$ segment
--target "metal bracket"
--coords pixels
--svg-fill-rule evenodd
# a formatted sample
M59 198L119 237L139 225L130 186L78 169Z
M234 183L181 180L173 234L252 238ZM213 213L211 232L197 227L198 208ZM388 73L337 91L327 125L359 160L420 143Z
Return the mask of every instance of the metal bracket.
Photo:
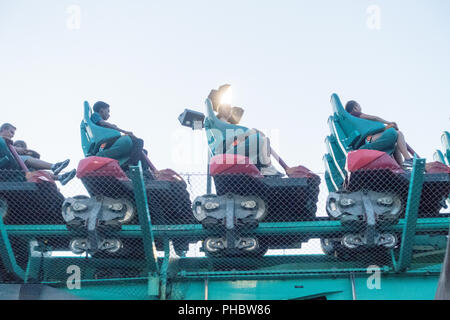
M122 245L120 240L112 238L108 235L113 231L119 231L121 224L131 219L134 214L134 210L132 205L127 199L114 199L101 196L91 198L79 197L69 198L64 201L62 212L63 217L68 227L87 234L87 238L73 239L70 245L71 249L75 254L86 252L93 254L99 251L116 252L121 249Z

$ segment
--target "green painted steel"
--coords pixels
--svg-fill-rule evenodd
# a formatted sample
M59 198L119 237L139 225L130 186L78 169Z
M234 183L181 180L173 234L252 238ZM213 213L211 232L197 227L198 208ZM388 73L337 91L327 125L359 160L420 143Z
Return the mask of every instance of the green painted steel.
M142 238L148 270L148 289L147 293L149 298L154 299L158 298L160 294L160 270L158 262L155 241L152 228L151 217L148 204L148 201L152 201L152 199L147 198L147 194L143 177L141 162L139 162L138 166L130 166L130 173L133 184L133 189L140 223L142 232Z
M151 300L155 298L149 296L147 278L141 278L137 279L108 279L104 281L82 281L79 289L75 289L69 290L64 284L56 283L46 283L58 288L58 287L73 295L80 297L81 299L94 300Z
M20 168L13 156L4 138L0 137L0 169L7 169L9 170L20 169Z
M160 272L161 282L161 286L160 291L161 289L160 298L162 300L166 300L167 296L167 286L168 276L167 274L170 261L170 252L169 241L167 240L165 241L164 242L164 257L161 266Z
M21 279L25 279L25 273L23 269L17 264L15 256L11 246L8 233L3 222L3 217L7 208L6 204L0 199L1 204L0 207L0 254L1 260L6 271L14 274Z
M337 139L341 139L343 144L353 149L359 148L363 143L367 136L384 130L384 124L380 122L358 118L348 113L344 108L337 94L333 93L331 97L331 102L334 112L334 116L333 120L336 125L337 122L342 130L342 133L338 133Z
M205 291L209 300L216 300L221 299L230 300L266 299L271 300L285 300L290 299L295 300L323 298L330 300L400 300L404 299L413 300L417 299L424 300L433 299L437 286L438 274L425 276L421 274L415 276L400 274L381 275L378 282L376 278L376 272L369 269L369 273L353 275L349 273L339 276L316 278L309 277L285 280L250 280L240 279L232 281L226 280L217 281L212 279L183 282L177 282L172 285L171 299L188 299L205 300ZM420 290L411 290L411 288L420 288Z
M320 220L318 221L310 221L262 223L254 230L250 233L259 235L272 234L310 234L316 236L324 236L342 233L349 229L341 225L340 221ZM4 225L3 227L8 233L11 236L27 238L32 238L36 236L50 236L61 237L73 235L73 232L69 231L66 225ZM200 224L196 225L188 225L164 225L152 226L152 231L155 238L166 238L191 237L194 239L200 239L216 233L204 229ZM416 232L424 232L443 231L448 230L450 223L450 217L445 217L441 218L417 218ZM141 226L137 225L124 225L118 235L121 237L134 237L142 235ZM399 232L403 231L407 219L400 219L398 224L386 227L385 231L392 231Z
M376 278L376 271L369 270L369 272L358 274L345 273L339 276L325 277L308 277L293 279L273 279L253 280L249 279L217 280L207 278L199 280L181 281L173 280L168 284L167 299L172 300L260 300L292 300L315 299L319 298L331 300L404 300L432 300L437 287L438 274L381 274L378 282ZM84 299L101 300L141 300L150 299L147 290L147 283L145 278L138 278L134 279L111 279L100 281L82 281L80 289L69 290L63 283L47 282L42 283L66 290L70 293ZM411 290L411 288L420 288L420 290Z
M146 259L148 266L149 273L159 273L159 266L157 260L156 248L152 228L151 218L148 204L146 191L140 161L138 166L130 166L130 173L133 185L134 194L142 233L142 237ZM148 200L152 202L152 199Z
M401 241L402 245L401 247L399 260L396 264L396 271L402 271L408 268L411 262L414 240L414 236L416 232L416 225L423 182L423 178L425 167L425 159L418 159L415 155L414 157L413 167L409 189L405 216L406 222L403 231Z
M121 136L120 132L114 129L99 126L93 123L90 117L92 113L89 103L85 100L84 105L84 116L80 125L81 139L83 152L86 157L91 156L98 156L112 158L118 160L121 165L128 161L132 146L132 139L128 136ZM107 144L107 148L100 150L101 144Z
M394 259L399 254L400 260L393 259L391 265L367 265L372 253L367 253L367 261L343 260L327 254L291 254L267 255L263 257L172 257L169 248L169 239L188 238L197 241L216 233L205 229L200 225L152 225L149 209L147 196L140 166L132 167L131 173L136 204L138 210L140 225L123 225L117 235L121 238L143 239L145 258L103 257L54 255L53 252L62 252L63 248L46 251L39 247L35 239L39 237L69 239L77 234L63 225L5 225L0 221L0 252L3 264L11 272L22 277L24 282L40 282L65 290L83 299L228 299L232 300L255 299L307 299L324 298L332 300L355 299L433 299L444 254L445 239L450 223L450 218L417 218L417 203L422 187L420 179L424 164L416 161L411 181L405 218L393 225L382 228L402 235L402 244L393 255ZM343 226L340 221L317 219L316 221L260 223L258 227L249 233L260 235L306 235L312 239L345 234L350 228ZM12 238L30 241L30 251L26 272L17 266L10 242ZM97 271L106 266L124 270L136 268L140 272L135 276L105 279L96 279ZM83 276L79 289L69 290L66 283L68 276L66 270L72 265L80 266ZM164 253L157 258L157 254L153 251L155 239L164 241ZM415 251L415 245L435 248L428 251ZM224 264L230 269L223 269Z
M447 164L450 165L450 132L446 131L442 134L441 140L442 146L445 153L446 161L447 159Z

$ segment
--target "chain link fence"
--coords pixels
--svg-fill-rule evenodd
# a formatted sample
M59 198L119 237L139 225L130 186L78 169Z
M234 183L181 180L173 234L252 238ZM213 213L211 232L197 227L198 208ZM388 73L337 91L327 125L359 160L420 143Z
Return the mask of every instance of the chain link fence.
M10 244L13 257L29 282L65 284L69 276L79 270L81 282L105 281L112 294L140 295L143 289L139 286L125 294L113 281L130 281L147 283L151 257L145 247L149 237L143 230L139 211L146 205L150 216L154 240L154 254L161 269L168 262L167 272L173 279L218 274L248 273L260 275L282 272L314 273L365 272L368 267L378 266L382 271L394 271L406 245L413 247L410 268L417 269L431 267L440 268L446 248L449 210L444 203L450 192L449 174L424 174L423 187L412 190L408 201L411 173L395 174L389 171L365 171L354 173L339 192L328 192L324 172L304 178L256 177L245 175L218 175L211 178L211 192L207 195L208 179L205 174L182 174L180 179L166 179L145 174L143 178L147 196L147 204L136 202L137 188L129 175L122 172L97 171L92 175L75 179L63 187L44 176L1 170L0 207L2 215L2 241ZM415 196L418 200L418 218L412 235L405 237L405 215ZM2 283L18 283L22 281L8 266L8 249L2 246L2 265L0 279Z

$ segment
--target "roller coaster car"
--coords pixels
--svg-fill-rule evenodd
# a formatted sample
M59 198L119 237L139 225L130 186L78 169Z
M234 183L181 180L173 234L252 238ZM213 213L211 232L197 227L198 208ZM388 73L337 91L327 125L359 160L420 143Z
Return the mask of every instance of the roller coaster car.
M327 212L331 218L340 219L342 223L353 227L360 233L347 235L338 241L347 248L377 247L393 247L398 243L395 234L383 234L376 230L384 225L397 223L399 218L404 216L411 175L411 171L404 171L388 153L374 150L359 149L364 143L367 136L380 132L385 129L382 123L354 117L344 109L337 95L333 94L331 98L334 113L328 121L332 134L325 139L328 152L323 156L326 170L325 179L330 193L327 200ZM438 217L448 195L450 191L450 168L442 163L434 162L426 164L419 210L419 217ZM360 231L365 228L364 232Z
M443 147L444 152L437 150L436 151L433 157L435 161L437 161L447 165L450 165L450 133L446 131L442 134L441 139L442 149Z
M442 134L441 139L442 147L444 151L444 152L437 150L436 151L433 156L434 160L441 163L446 165L450 165L450 133L446 131ZM450 212L450 195L449 198L447 198L445 206L446 212Z
M90 120L91 110L89 104L85 101L84 108L84 118L81 124L81 134L83 151L86 158L81 160L78 166L77 175L81 180L91 197L79 196L67 199L64 204L63 213L64 220L69 227L84 230L87 238L74 239L71 244L71 250L77 253L86 251L91 252L126 252L124 239L111 238L110 231L119 230L123 224L138 224L138 220L134 197L132 182L128 176L129 172L128 164L132 143L130 136L122 136L118 131L96 125ZM151 165L151 169L144 171L144 179L152 225L166 225L194 223L191 211L191 202L184 180L176 173L169 169L157 171ZM189 242L172 239L177 252L187 251ZM163 245L161 241L157 241L157 248L161 249Z
M224 152L223 146L225 137L230 134L236 135L249 130L244 127L226 123L218 119L214 113L211 100L207 98L206 103L207 114L204 124L210 150L212 156L209 162L209 173L214 179L216 195L206 195L195 199L193 207L195 216L206 228L222 230L225 236L205 240L203 244L205 252L210 254L229 255L240 255L244 253L262 255L269 248L279 248L300 247L302 242L307 241L306 237L284 236L261 236L257 237L245 235L246 230L255 228L259 222L280 222L314 220L317 206L320 178L304 167L298 166L290 174L288 178L283 178L278 176L264 177L260 171L261 165L258 158L258 153L260 149L260 138L259 133L251 135L243 142L232 147Z
M14 225L20 225L63 224L64 222L60 214L62 205L64 201L64 197L59 191L54 180L49 173L42 171L38 171L30 172L14 148L11 141L0 137L0 214L2 219L5 224ZM10 241L17 263L24 269L28 260L29 244L28 240L12 237ZM49 246L54 247L61 246L61 240L52 238L42 237L37 237L35 240L45 243ZM0 261L0 279L6 277L5 269Z
M55 183L50 174L44 171L38 171L30 172L14 148L11 141L0 137L0 206L3 210L3 221L7 224L59 224L63 223L60 214L61 207L64 201L64 197L59 191Z

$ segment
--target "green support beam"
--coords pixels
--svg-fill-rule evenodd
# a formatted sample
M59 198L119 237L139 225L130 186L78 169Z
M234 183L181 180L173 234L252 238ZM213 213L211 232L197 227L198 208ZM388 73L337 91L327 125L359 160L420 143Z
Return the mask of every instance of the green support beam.
M141 163L139 162L138 166L130 166L130 172L138 215L142 233L142 237L148 270L148 297L155 300L160 294L160 271L158 263L155 241L151 221L151 215L149 211L147 196L142 170ZM152 199L148 200L152 202Z
M158 265L151 220L151 216L149 210L147 196L143 178L141 165L139 162L138 166L130 166L130 173L133 185L133 188L138 215L141 228L140 229L144 247L145 254L149 272L159 272L159 265Z
M415 155L409 188L405 216L405 222L402 233L400 253L399 261L394 263L396 271L403 271L407 269L411 263L414 240L414 236L416 232L416 226L422 190L425 165L426 159L418 159Z
M404 273L381 275L378 282L374 277L375 273L356 273L353 278L353 286L349 278L349 273L338 277L332 276L287 279L283 280L274 278L258 280L235 279L235 281L215 279L210 279L206 282L202 279L189 281L181 280L172 282L171 299L201 300L205 298L204 293L206 288L208 293L208 300L252 300L256 299L267 300L294 300L320 298L324 298L328 300L351 300L355 298L359 300L432 300L437 289L438 274L429 275Z
M4 267L7 272L14 274L18 277L23 280L25 277L25 273L23 269L17 264L13 250L10 242L8 233L3 222L3 218L2 218L5 214L7 207L6 203L2 200L0 200L0 257Z
M257 235L284 234L282 235L294 234L298 235L303 234L326 237L332 235L341 234L349 230L342 226L340 221L329 220L316 222L312 221L286 222L260 223L258 227L249 233ZM12 237L32 238L37 236L48 237L73 237L75 234L67 229L66 225L5 225L3 229ZM199 224L185 225L153 225L151 228L154 238L160 239L169 238L179 238L188 237L194 240L201 240L214 234L213 232L206 230ZM450 219L446 217L442 218L417 218L416 232L448 232L450 224ZM140 237L142 234L141 226L137 225L124 225L118 235L121 237ZM382 230L397 232L402 232L406 224L406 219L400 219L398 223Z

